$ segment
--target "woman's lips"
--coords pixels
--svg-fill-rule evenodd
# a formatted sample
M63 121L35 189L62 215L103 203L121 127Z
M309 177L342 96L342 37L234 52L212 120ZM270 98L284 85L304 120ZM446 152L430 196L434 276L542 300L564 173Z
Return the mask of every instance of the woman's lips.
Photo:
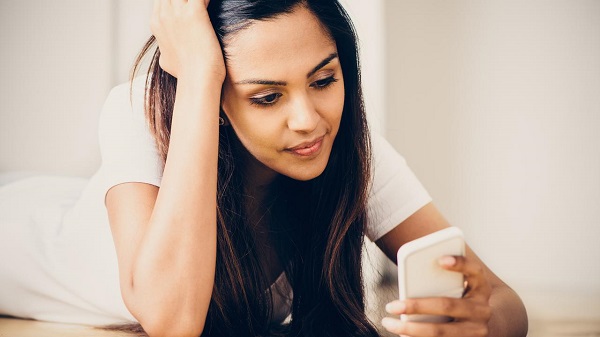
M287 151L300 156L310 156L316 153L321 149L323 142L324 136L322 136L311 142L302 144L298 146L291 148L285 150Z

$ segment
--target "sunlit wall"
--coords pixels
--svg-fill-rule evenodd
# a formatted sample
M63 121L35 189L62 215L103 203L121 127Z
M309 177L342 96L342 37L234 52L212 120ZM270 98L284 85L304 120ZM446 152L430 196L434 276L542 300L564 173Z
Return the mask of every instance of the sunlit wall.
M449 220L465 230L469 243L494 270L523 296L532 316L562 319L589 318L600 320L600 102L600 2L574 0L530 1L403 1L387 0L385 9L387 54L386 88L388 109L386 135L408 160Z

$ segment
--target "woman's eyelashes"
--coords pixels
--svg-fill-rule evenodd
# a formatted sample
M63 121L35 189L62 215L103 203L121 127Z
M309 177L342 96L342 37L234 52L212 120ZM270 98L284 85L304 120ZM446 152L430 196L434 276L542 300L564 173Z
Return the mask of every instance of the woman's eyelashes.
M254 105L263 106L270 106L276 104L279 99L284 95L277 92L275 93L269 93L265 95L261 96L254 97L250 97L250 104ZM310 84L310 87L319 90L323 90L327 88L334 83L338 81L333 75L331 76L317 80Z
M331 85L331 84L336 82L338 81L333 75L316 81L311 84L311 88L312 87L319 90L322 89L324 89Z
M271 93L264 96L256 97L251 97L250 99L250 103L253 104L263 106L267 106L275 104L279 99L282 95L281 93Z

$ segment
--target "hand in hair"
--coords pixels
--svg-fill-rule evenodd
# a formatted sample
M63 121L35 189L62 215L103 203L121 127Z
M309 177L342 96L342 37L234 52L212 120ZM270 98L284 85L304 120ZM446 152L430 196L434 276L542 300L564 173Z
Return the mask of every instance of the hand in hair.
M387 317L382 322L385 328L391 332L401 335L412 336L489 336L490 329L488 325L492 314L492 308L489 304L492 288L485 275L485 268L473 258L467 257L454 257L441 259L440 263L443 268L464 274L468 285L464 297L459 299L451 298L428 298L410 299L403 301L393 301L386 306L386 311L392 315L409 314L422 314L448 316L454 319L450 323L430 323L402 321L398 319Z
M207 11L209 0L155 0L151 23L151 31L158 42L160 53L159 63L161 68L173 76L178 77L184 74L193 76L200 75L212 74L224 79L225 75L225 67L221 49L210 21Z

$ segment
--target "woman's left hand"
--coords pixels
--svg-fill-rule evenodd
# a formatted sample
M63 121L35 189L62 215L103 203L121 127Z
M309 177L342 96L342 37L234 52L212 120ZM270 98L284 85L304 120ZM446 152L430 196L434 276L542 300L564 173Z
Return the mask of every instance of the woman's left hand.
M398 318L385 317L382 321L384 328L393 333L403 336L421 337L430 336L443 336L447 337L454 336L466 337L471 336L488 336L489 328L488 324L492 313L492 309L489 304L489 300L491 293L491 286L486 278L483 266L473 259L459 256L447 256L440 259L440 264L443 268L464 274L467 285L463 298L428 298L408 299L402 302L398 300L386 304L386 311L390 314L397 316L403 314L423 314L449 316L453 320L447 323L433 323L402 321Z

